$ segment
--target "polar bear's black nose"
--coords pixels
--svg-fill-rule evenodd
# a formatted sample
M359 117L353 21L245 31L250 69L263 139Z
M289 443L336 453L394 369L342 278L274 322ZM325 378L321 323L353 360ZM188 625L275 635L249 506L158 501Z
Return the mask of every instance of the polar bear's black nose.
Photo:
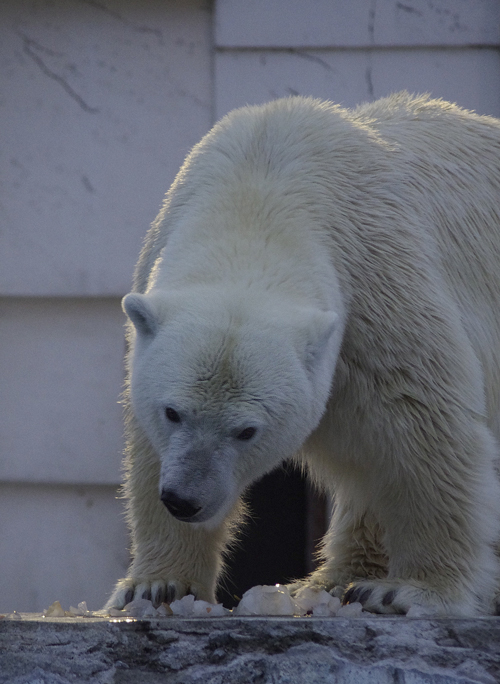
M201 506L196 506L195 502L180 498L174 491L166 489L168 490L162 490L161 499L164 504L172 515L178 519L186 521L193 517L201 510Z

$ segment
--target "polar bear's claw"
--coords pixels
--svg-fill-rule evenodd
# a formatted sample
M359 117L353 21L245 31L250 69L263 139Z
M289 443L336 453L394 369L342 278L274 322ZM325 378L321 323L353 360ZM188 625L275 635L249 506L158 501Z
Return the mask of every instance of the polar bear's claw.
M131 602L134 598L134 590L132 589L128 589L125 594L123 598L123 604L126 605Z
M420 582L410 580L384 579L358 581L349 585L342 599L344 604L358 602L362 604L364 610L380 614L406 614L412 606L418 606L421 613L429 616L452 615L473 615L476 611L476 606L472 605L465 597L459 599L444 595L440 592Z
M112 595L106 604L105 609L115 608L116 609L122 609L129 603L134 600L141 599L150 599L156 608L164 602L170 603L175 600L181 598L187 594L192 594L196 597L199 592L199 587L194 583L192 587L183 582L159 579L151 580L136 580L133 578L126 578L119 581Z
M358 602L364 605L372 593L372 588L365 588L358 586L353 586L346 592L343 598L343 604Z
M398 582L375 580L369 580L351 584L345 593L342 600L343 604L347 604L357 602L361 603L365 610L375 613L398 614L405 614L414 603L422 603L418 594L424 593L415 587Z

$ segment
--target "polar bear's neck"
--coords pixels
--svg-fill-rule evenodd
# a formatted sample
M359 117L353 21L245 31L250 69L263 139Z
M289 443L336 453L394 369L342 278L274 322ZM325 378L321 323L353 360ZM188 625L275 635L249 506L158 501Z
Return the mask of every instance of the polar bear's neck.
M279 294L304 305L313 305L323 309L332 309L338 296L332 290L335 274L327 248L318 235L306 210L281 192L273 191L251 178L248 182L233 188L227 186L218 196L212 197L207 205L193 207L174 228L150 278L150 288L167 291L182 290L196 286L203 288L215 287L252 297L264 292Z
M216 126L188 157L168 195L165 205L156 222L149 252L145 251L137 281L139 291L183 289L196 283L203 287L218 285L237 291L248 290L277 291L329 310L339 294L332 292L332 283L339 277L346 302L351 298L350 266L358 260L364 226L371 225L375 214L386 220L394 203L396 184L386 152L369 126L352 120L343 110L306 100L281 101L255 111L251 122L244 111L235 113ZM356 242L350 238L354 230L361 234ZM389 201L383 196L389 188Z

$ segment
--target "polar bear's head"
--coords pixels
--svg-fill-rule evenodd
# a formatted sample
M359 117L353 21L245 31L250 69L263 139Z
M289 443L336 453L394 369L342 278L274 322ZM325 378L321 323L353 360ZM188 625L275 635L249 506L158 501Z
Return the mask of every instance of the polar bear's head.
M199 293L195 296L133 293L124 297L123 306L132 324L131 399L135 417L151 442L160 461L159 495L171 513L179 519L212 527L221 522L246 487L295 453L319 422L327 401L341 334L336 313L262 302L251 305L223 306L212 293Z

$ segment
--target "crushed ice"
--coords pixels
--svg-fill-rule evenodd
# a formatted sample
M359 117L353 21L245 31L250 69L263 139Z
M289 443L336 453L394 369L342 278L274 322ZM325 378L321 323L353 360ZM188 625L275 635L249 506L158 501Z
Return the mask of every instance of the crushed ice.
M116 609L93 611L89 610L85 601L79 602L77 608L70 606L69 611L64 610L60 602L56 601L42 613L43 617L75 617L126 618L138 619L145 618L164 618L172 616L192 618L202 617L247 616L341 617L354 618L373 614L363 610L362 605L358 602L342 605L339 597L331 594L321 588L301 587L293 597L286 586L277 584L273 586L267 585L254 586L244 593L239 603L232 611L219 604L212 604L202 600L198 600L192 595L187 595L178 600L174 600L171 604L163 603L157 608L148 599L136 599L126 605L123 610ZM429 611L416 605L410 608L406 617L429 617ZM21 615L15 611L2 617L13 619L22 619Z
M61 605L60 601L55 601L43 614L44 617L65 617L65 612Z
M333 596L324 590L307 587L301 588L293 598L287 587L282 585L268 586L262 586L258 585L245 592L239 604L233 611L234 615L242 616L247 615L289 616L340 617L358 617L363 613L361 603L354 603L342 606L339 598Z
M85 601L78 603L78 607L74 608L73 606L70 606L69 611L70 614L76 616L80 616L89 617L93 614L88 610L87 605Z

